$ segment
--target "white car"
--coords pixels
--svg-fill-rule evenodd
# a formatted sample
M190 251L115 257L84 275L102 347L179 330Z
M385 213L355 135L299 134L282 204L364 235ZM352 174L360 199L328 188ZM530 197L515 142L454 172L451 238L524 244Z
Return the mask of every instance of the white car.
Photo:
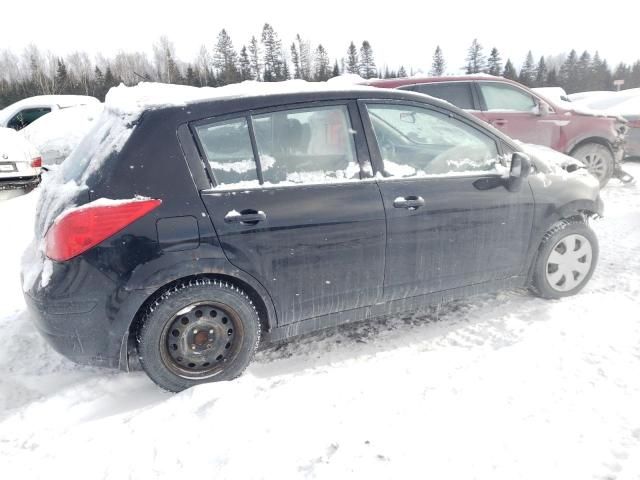
M0 190L35 187L39 183L42 163L42 159L38 151L27 141L14 130L7 128L0 128Z
M42 157L42 162L45 167L49 167L60 164L67 158L89 131L93 125L95 120L100 117L104 107L102 103L93 103L89 105L84 105L61 109L43 116L19 132L23 137L39 151Z
M0 127L10 128L16 130L20 130L42 116L53 111L79 105L86 105L100 103L98 99L90 96L76 95L44 95L26 98L6 107L0 111Z

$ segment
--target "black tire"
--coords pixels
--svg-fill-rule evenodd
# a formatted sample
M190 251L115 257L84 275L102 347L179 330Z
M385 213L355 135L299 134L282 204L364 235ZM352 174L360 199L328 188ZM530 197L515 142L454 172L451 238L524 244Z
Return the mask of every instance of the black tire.
M178 392L198 384L233 379L241 375L253 358L260 340L260 319L254 304L243 290L230 283L214 279L203 278L181 283L171 288L154 301L142 320L137 336L137 350L142 367L150 378L161 387L172 392Z
M555 225L546 233L540 246L534 266L531 289L535 294L544 298L556 299L577 294L588 283L596 267L599 253L598 240L591 228L581 220L563 220ZM582 238L588 241L590 249L590 264L587 271L580 274L576 271L569 269L575 277L572 282L580 282L573 288L567 288L571 284L562 285L562 278L567 279L557 268L554 272L554 263L550 262L552 252L562 252L561 247L567 248L562 241L572 241L578 238ZM555 275L559 277L556 284L548 279ZM584 240L579 240L575 245L581 244ZM585 252L585 263L587 254Z
M601 189L605 186L611 178L614 172L615 164L614 155L608 147L602 144L593 142L580 145L571 152L571 156L582 162L592 175L598 179Z

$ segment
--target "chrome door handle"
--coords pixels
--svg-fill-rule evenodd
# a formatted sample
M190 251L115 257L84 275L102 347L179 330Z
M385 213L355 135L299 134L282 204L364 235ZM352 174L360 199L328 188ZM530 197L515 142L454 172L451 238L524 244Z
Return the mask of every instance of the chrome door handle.
M404 208L410 210L415 210L420 207L425 205L425 200L420 196L408 196L404 197L398 197L394 199L393 206L396 208Z

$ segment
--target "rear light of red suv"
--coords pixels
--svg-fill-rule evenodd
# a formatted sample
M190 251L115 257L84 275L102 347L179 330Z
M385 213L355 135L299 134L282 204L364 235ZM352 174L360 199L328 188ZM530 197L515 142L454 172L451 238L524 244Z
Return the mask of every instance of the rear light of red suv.
M157 199L147 199L108 203L99 203L74 209L65 213L58 217L47 233L45 239L45 252L48 258L58 261L67 261L81 254L100 243L158 207L162 202Z

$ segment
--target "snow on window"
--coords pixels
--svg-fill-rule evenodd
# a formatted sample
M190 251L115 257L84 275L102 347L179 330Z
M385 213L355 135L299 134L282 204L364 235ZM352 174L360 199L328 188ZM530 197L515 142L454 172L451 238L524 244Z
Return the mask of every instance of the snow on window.
M360 178L360 169L356 159L354 142L346 105L331 106L279 111L253 117L253 123L262 169L264 181L270 184L295 183L331 183L339 181L346 181Z
M495 141L480 131L454 118L436 111L405 105L371 104L367 107L383 160L386 177L419 177L431 175L474 174L481 172L500 173L501 162Z

